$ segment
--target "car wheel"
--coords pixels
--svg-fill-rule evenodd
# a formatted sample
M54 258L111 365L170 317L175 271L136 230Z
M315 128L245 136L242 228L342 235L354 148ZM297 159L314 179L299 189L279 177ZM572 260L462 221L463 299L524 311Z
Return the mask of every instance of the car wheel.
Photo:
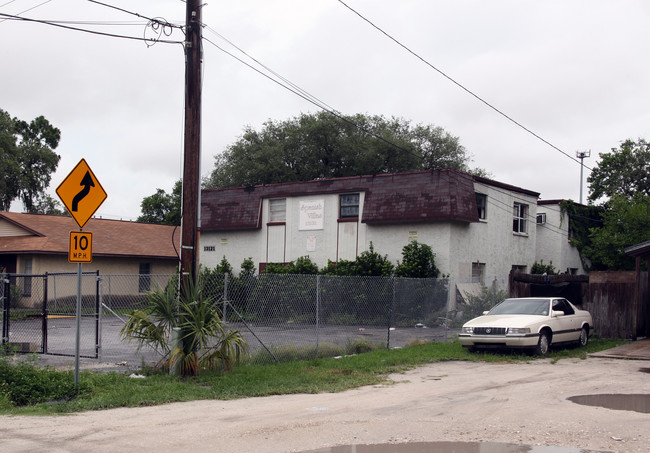
M581 330L580 336L578 341L580 346L584 347L587 346L588 342L588 327L584 326Z
M546 355L549 349L550 345L550 340L548 332L542 330L539 337L538 343L535 349L535 355Z

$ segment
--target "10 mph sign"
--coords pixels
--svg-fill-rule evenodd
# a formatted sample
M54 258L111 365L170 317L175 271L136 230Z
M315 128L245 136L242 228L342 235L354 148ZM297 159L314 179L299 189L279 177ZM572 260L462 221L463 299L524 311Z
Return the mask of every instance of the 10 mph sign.
M92 263L92 233L88 232L74 231L70 231L70 241L68 261L71 263Z

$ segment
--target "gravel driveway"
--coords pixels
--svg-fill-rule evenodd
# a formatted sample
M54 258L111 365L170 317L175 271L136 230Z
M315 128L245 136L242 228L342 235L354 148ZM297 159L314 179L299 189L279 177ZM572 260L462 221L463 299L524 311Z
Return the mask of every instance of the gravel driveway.
M53 417L0 416L0 450L16 452L39 451L101 452L132 451L294 452L338 445L435 441L486 441L531 445L551 445L603 451L648 452L650 444L650 414L580 405L567 400L572 396L590 394L650 394L649 361L590 358L585 360L565 359L554 364L547 360L538 360L525 364L446 362L424 366L403 374L391 375L392 384L366 387L333 394L275 396L227 401L203 401L130 409L116 409Z

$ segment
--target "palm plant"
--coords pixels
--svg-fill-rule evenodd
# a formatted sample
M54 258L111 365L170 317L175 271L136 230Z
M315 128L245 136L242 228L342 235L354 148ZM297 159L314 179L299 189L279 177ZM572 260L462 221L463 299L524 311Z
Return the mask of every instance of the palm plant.
M229 371L248 349L248 345L239 331L225 331L221 318L221 310L208 295L204 294L202 285L191 282L186 283L182 297L179 295L173 279L165 289L157 288L148 295L149 303L147 307L133 311L121 332L122 338L138 341L138 350L145 345L150 346L163 357L159 363L173 369L179 366L182 376L194 376L202 369L217 369ZM178 333L178 345L174 340L174 332Z

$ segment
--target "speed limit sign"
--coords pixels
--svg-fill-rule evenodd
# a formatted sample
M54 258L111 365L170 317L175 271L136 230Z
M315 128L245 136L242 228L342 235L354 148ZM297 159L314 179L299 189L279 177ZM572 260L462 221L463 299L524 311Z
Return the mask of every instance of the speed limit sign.
M71 263L92 263L92 232L70 231L70 240L68 261Z

